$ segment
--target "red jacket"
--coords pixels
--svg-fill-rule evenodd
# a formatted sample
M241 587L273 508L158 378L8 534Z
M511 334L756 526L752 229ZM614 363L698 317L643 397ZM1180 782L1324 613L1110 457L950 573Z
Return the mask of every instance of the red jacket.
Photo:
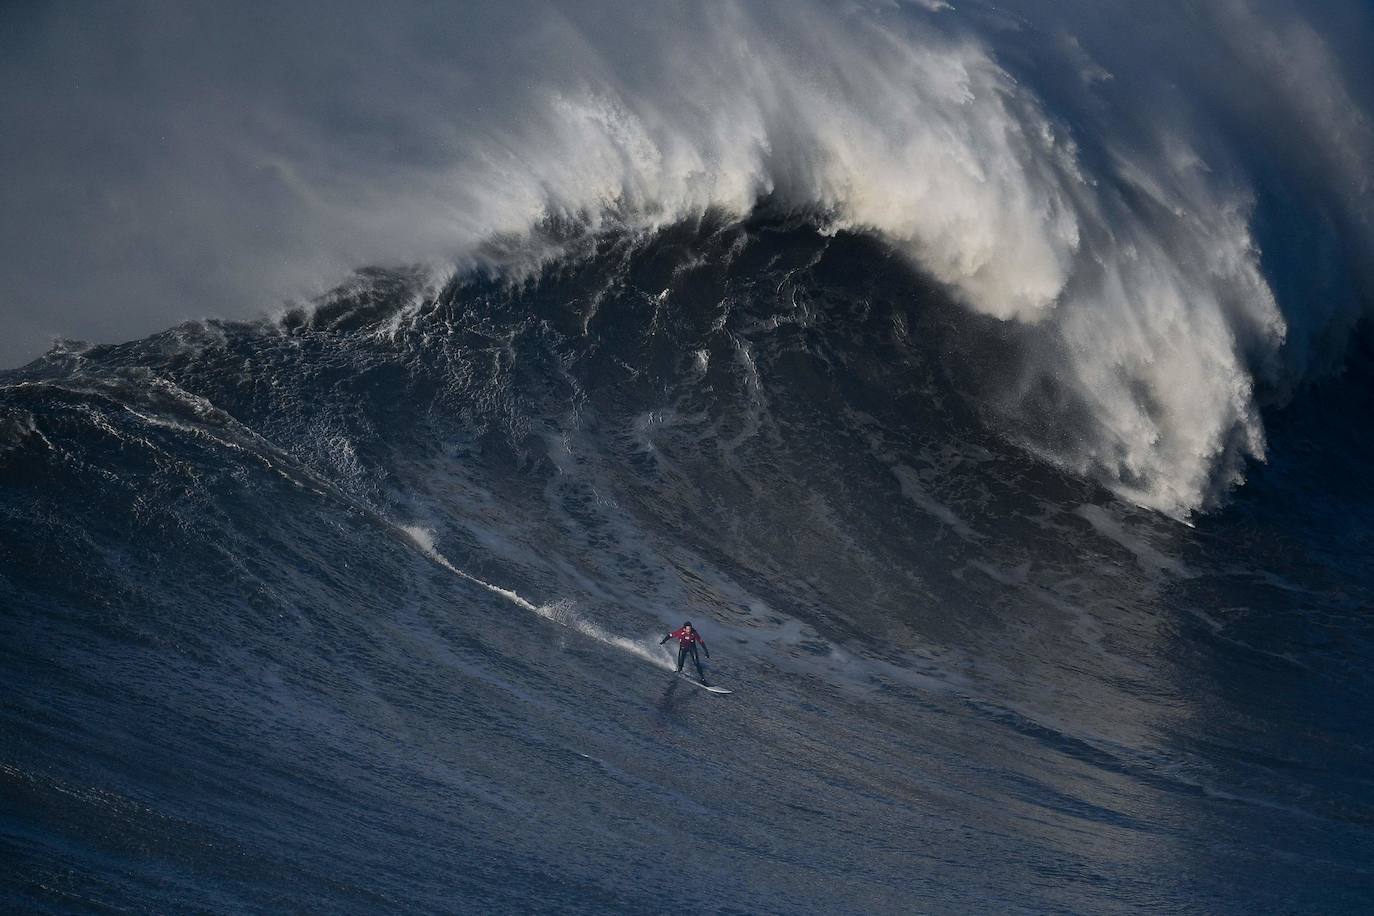
M706 648L704 640L698 631L694 629L689 632L684 628L680 628L668 634L664 641L668 638L675 638L679 640L680 645L684 647L692 645L694 643Z

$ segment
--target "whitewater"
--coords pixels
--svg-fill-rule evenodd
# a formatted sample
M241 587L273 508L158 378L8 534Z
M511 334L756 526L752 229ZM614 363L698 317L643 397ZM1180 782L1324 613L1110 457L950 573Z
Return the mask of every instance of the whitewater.
M1374 386L1374 155L1368 9L1352 4L947 3L919 2L403 6L385 17L360 4L248 12L205 5L26 11L1 39L8 119L33 129L1 140L6 343L0 405L0 906L19 912L749 912L1367 912L1374 899L1373 705ZM705 634L722 697L681 684L658 640L688 618Z

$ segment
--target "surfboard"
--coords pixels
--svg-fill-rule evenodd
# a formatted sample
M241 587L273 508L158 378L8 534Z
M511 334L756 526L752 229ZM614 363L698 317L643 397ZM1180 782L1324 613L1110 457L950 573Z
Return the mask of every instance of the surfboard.
M721 694L731 694L733 691L727 688L709 684L702 683L701 681L694 679L684 673L677 675L688 682L714 693Z
M730 689L707 684L692 678L685 672L676 672L679 677L695 685L714 693L721 694L730 694L734 692ZM673 657L672 653L665 650L670 661Z

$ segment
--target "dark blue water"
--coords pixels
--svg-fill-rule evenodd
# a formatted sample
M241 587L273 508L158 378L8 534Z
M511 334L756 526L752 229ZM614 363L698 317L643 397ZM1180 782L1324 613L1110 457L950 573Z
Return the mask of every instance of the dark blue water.
M1133 507L1023 448L1026 437L1064 435L1032 412L1011 428L992 406L1026 345L1010 327L969 314L870 240L763 223L679 227L648 239L607 238L521 282L467 277L438 289L405 272L366 271L319 306L272 323L196 323L120 346L66 345L0 381L0 908L29 912L1207 912L1367 912L1374 903L1374 601L1370 351L1357 344L1346 371L1266 413L1270 459L1188 524ZM735 693L716 697L672 676L657 638L689 617L709 640L711 676Z

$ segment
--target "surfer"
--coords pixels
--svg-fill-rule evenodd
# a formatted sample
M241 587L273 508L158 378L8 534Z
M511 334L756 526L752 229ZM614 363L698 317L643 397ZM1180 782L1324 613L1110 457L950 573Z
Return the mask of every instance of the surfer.
M694 663L701 682L706 684L704 674L697 649L698 644L709 658L709 650L699 632L694 629L689 621L684 623L682 627L664 636L660 642L661 646L670 639L675 638L679 640L679 646L677 664L677 672L681 673L686 659L689 655Z

